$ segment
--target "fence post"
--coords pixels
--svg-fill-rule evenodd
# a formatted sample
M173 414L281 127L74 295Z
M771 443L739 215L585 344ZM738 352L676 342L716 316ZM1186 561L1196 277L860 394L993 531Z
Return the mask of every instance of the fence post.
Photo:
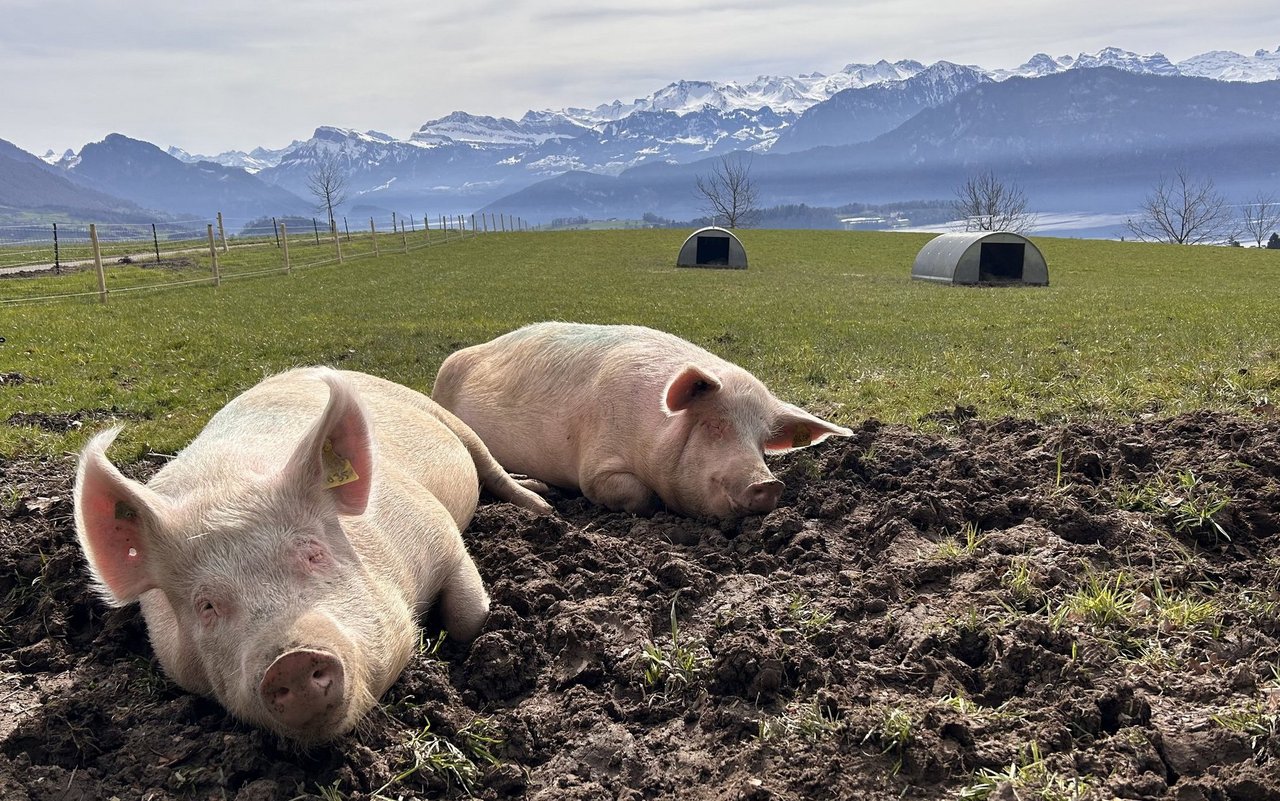
M279 249L280 245L280 235L279 226L275 217L272 218L273 224L273 229L275 236L276 244Z
M341 246L336 227L336 221L331 220L331 235L335 250L338 263L343 263L343 256Z
M370 220L371 235L374 254L376 258L380 255L376 237L376 228L374 219L371 215Z
M55 258L55 273L60 273L60 260L59 241L57 227L57 223L53 223L53 234Z
M107 291L105 275L103 267L98 239L96 229L96 224L89 224L89 232L93 251L99 291L100 302L105 304L107 301Z
M470 216L471 231L472 229L473 234L477 232L476 226L475 222L476 222L474 212Z
M318 247L320 243L318 235L318 223L313 216L313 226L315 237L315 242Z
M350 242L351 238L348 224L346 216L344 214L344 228L346 235L346 241Z
M217 214L217 220L219 233L222 244L222 249L225 254L228 250L227 240L223 224L223 216L221 210Z
M441 231L444 237L447 241L448 235L448 229L446 225L445 226L444 216L440 214L439 218Z
M283 221L279 223L278 241L282 242L283 257L286 275L291 273L291 267L288 249L287 230L287 224Z
M409 251L407 239L407 235L404 222L405 221L401 220L400 225L400 230L402 237L403 252L407 255Z
M431 232L429 220L429 215L424 214L424 235L428 245L431 243Z
M153 243L157 265L161 263L161 259L158 244L158 237L155 223L151 224L153 235Z
M457 222L460 234L465 236L466 231L465 218L461 215L456 215Z
M410 231L416 233L416 221L411 214L409 218L410 227ZM402 225L403 228L403 222Z
M212 266L213 284L216 287L220 286L220 275L213 231L213 225L211 222L207 227L209 249L211 257Z

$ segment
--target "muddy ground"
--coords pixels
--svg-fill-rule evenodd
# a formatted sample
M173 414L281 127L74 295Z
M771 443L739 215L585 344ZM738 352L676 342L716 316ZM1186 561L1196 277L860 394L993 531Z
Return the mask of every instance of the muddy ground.
M137 609L108 610L90 594L73 537L69 461L16 461L0 465L0 799L358 799L371 798L695 799L1096 798L1259 801L1280 798L1280 421L1268 407L1240 417L1200 413L1167 419L1054 427L1013 419L980 422L961 409L931 419L932 434L867 421L851 437L776 460L788 490L776 512L729 523L607 513L577 497L557 495L557 517L540 519L501 503L483 503L466 537L494 598L488 629L470 647L429 642L359 731L305 754L230 719L215 703L181 692L155 669Z

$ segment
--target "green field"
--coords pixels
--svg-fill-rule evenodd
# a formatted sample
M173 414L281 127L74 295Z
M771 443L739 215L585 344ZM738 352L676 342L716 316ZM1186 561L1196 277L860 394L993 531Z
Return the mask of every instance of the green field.
M926 235L870 232L745 231L741 234L752 265L746 272L673 268L684 231L654 230L499 234L399 254L399 236L379 235L383 256L282 272L162 291L114 293L104 306L93 297L0 307L0 373L22 375L0 385L0 420L19 413L82 414L84 425L68 433L30 424L0 426L0 454L70 452L114 415L128 424L113 454L124 460L148 452L172 452L191 439L214 410L263 376L292 366L319 363L372 372L429 392L439 362L453 350L540 319L647 324L676 333L752 370L781 397L848 425L869 417L918 425L931 412L972 405L982 417L1009 414L1047 419L1151 413L1165 415L1193 407L1241 409L1280 399L1280 252L1039 238L1051 271L1049 288L958 288L910 281L910 266ZM0 281L0 301L97 288L89 270L73 276ZM194 253L188 266L168 271L111 266L112 287L206 278L207 256ZM224 261L227 275L279 268L280 252L266 244ZM327 257L327 249L315 248L294 263ZM353 249L371 250L366 238Z

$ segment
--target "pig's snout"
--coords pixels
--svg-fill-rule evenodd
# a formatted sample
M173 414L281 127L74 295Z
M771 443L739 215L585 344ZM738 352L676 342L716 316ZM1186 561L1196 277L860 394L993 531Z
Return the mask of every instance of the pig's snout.
M341 661L337 656L323 651L307 650L294 650L281 655L267 668L259 688L260 695L271 715L283 727L293 730L306 729L330 723L341 714L344 706L345 672Z
M779 479L771 479L750 484L743 493L740 503L749 514L759 514L771 511L776 507L785 485Z

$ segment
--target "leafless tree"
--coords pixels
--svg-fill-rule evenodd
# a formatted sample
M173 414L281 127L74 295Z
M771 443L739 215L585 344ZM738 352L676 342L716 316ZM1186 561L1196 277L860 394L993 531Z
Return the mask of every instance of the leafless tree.
M1138 240L1179 244L1201 244L1225 241L1236 234L1236 220L1225 198L1217 192L1211 178L1196 178L1180 167L1172 178L1162 177L1150 195L1144 199L1139 209L1139 216L1126 220L1126 226Z
M696 191L704 201L703 210L716 222L723 221L727 228L744 228L753 224L759 213L758 205L759 197L755 184L751 177L751 158L740 153L722 156L709 175L696 176Z
M1034 228L1038 220L1038 215L1028 210L1028 201L1023 191L1014 183L1000 179L992 171L988 170L968 178L956 190L956 198L951 205L957 218L962 221L965 231L1008 231L1024 233Z
M318 200L317 209L326 212L331 230L336 230L336 223L333 208L345 202L348 178L338 155L331 151L326 151L318 158L315 166L307 176L306 183L309 190Z
M1242 224L1243 232L1253 239L1258 248L1263 247L1263 243L1280 228L1280 204L1273 193L1259 191L1245 203L1242 212Z

